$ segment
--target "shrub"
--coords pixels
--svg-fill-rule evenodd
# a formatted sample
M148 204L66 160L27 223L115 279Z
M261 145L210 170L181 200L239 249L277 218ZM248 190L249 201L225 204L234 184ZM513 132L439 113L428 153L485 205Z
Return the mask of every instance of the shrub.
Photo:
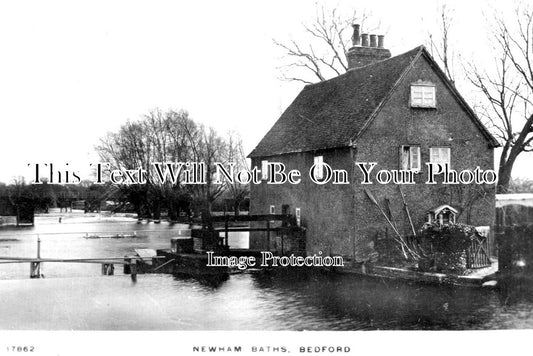
M477 232L474 226L457 223L453 223L441 225L437 223L425 224L420 231L419 237L419 241L425 257L419 264L419 268L423 270L433 269L439 271L462 273L466 270L466 252Z

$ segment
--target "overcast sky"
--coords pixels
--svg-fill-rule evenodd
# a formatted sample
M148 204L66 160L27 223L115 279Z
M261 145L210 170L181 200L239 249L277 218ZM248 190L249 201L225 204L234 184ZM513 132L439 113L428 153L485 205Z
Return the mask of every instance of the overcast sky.
M93 147L106 132L116 130L128 119L135 119L155 107L187 110L193 119L214 127L221 132L231 129L241 132L247 153L254 147L302 88L302 84L285 82L278 79L281 53L272 41L303 40L302 23L312 21L318 5L311 1L204 1L200 2L154 1L93 1L89 2L57 1L12 1L0 3L0 181L9 182L13 176L30 174L27 163L52 163L84 167L97 160ZM382 26L380 31L386 33L386 45L395 56L426 42L428 33L436 30L438 1L375 1L328 1L325 7L347 11L354 7L369 10ZM464 58L490 58L486 20L495 8L500 13L509 13L513 6L482 1L450 1L448 6L454 9L453 43ZM522 156L514 175L533 177L526 167L533 156Z

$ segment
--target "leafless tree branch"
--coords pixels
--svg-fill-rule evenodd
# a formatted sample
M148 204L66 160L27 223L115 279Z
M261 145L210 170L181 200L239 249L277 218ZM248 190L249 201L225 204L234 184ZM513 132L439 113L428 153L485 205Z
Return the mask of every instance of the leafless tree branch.
M339 15L337 9L327 10L323 7L317 9L316 17L310 24L303 24L303 32L308 35L309 41L298 43L293 40L285 42L274 40L272 42L284 52L283 59L285 63L280 68L282 72L281 79L309 84L319 81L323 81L342 74L348 69L346 54L351 45L351 36L348 32L352 24L358 22L363 26L370 15L366 12L361 13L354 11L347 15Z

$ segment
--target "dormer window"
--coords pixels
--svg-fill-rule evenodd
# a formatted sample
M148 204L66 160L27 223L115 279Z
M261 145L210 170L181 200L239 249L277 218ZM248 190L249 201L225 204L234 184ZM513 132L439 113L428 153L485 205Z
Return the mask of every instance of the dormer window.
M429 82L418 81L418 82L411 84L411 92L410 101L411 107L418 108L436 108L436 90L435 85Z

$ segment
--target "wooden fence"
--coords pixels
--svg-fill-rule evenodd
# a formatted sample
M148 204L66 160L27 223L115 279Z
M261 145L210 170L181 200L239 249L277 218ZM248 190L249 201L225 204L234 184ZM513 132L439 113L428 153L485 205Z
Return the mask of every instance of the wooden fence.
M466 268L482 268L490 266L491 262L490 258L491 254L490 245L488 236L476 235L475 234L474 238L469 247L466 251Z

